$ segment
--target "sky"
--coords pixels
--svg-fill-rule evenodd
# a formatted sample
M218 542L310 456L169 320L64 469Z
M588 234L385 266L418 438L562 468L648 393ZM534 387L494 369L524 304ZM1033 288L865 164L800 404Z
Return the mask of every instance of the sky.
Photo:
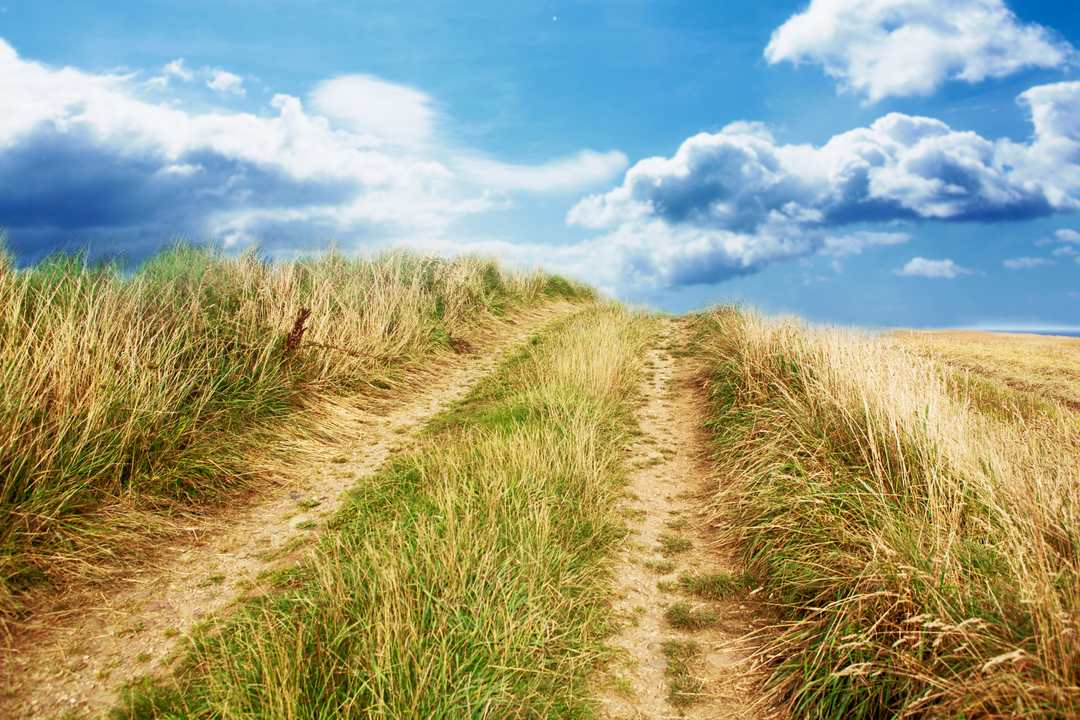
M632 303L678 312L734 301L823 322L878 326L1080 329L1080 8L1073 0L837 0L732 2L674 0L472 1L429 0L0 0L0 227L21 268L63 248L137 264L178 235L238 252L256 243L267 257L286 259L336 246L350 254L403 245L448 254L478 252L578 278Z

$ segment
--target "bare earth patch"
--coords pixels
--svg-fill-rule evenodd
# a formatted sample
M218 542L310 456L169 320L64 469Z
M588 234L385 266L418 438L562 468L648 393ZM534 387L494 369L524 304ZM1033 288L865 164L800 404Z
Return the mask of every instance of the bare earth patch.
M642 435L631 447L631 464L622 511L633 533L625 540L614 567L614 608L624 625L611 642L622 657L613 664L601 695L601 718L764 718L764 713L756 707L751 654L758 648L747 636L766 622L758 614L747 590L742 600L716 600L688 592L679 582L680 576L707 577L724 572L739 574L737 564L714 546L713 532L704 518L704 498L715 493L717 480L708 460L708 441L699 420L707 415L704 392L697 374L696 360L679 352L687 343L688 332L680 320L664 320L659 345L646 355L645 404L637 411Z
M214 517L193 519L186 537L176 538L125 577L123 586L98 589L68 606L29 618L10 640L0 664L4 680L0 716L16 718L52 718L71 711L93 715L105 712L117 699L117 690L124 682L152 673L165 674L178 649L178 641L198 622L228 613L237 600L269 591L275 571L296 566L358 478L375 472L391 454L408 446L411 434L461 396L510 349L523 342L551 319L580 306L557 303L499 320L481 336L469 338L461 354L444 357L409 380L409 389L392 397L343 399L319 408L316 424L304 434L284 439L264 458L253 461L266 477L277 480L266 492Z

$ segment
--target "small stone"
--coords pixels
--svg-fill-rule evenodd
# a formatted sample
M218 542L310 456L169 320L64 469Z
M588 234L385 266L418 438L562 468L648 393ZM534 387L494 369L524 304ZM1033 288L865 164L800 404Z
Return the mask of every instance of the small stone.
M650 660L648 664L652 667L656 669L663 670L667 668L669 663L666 658L655 658Z
M85 624L86 629L92 631L96 632L104 630L106 626L105 621L97 617L91 617L86 619Z

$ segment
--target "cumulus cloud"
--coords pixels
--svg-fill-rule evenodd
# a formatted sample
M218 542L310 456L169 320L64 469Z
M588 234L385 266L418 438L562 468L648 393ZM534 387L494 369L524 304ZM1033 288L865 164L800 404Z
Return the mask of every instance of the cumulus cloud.
M1064 245L1054 250L1052 253L1055 257L1073 256L1078 254L1078 251L1068 245Z
M1080 209L1080 82L1034 87L1019 98L1030 109L1035 132L1029 143L985 139L972 132L954 130L940 120L890 113L869 126L837 135L822 147L780 144L759 128L735 124L716 134L702 133L685 141L672 158L655 157L642 160L628 170L621 185L606 193L587 196L568 212L567 222L607 232L637 250L627 264L629 277L637 267L671 268L670 258L694 255L694 272L659 272L654 281L658 288L683 283L694 277L700 282L715 282L759 269L770 263L816 252L837 255L861 251L866 246L905 242L908 233L836 232L840 228L862 223L1023 220Z
M214 236L233 244L264 236L271 252L276 238L297 246L318 237L337 237L342 244L437 239L456 218L494 208L493 194L529 185L542 191L580 187L580 175L609 182L622 157L587 152L548 165L515 168L519 176L500 179L493 171L471 177L456 166L479 155L436 143L421 148L416 142L433 136L430 119L398 124L384 116L369 117L362 112L365 105L339 102L331 119L308 109L299 98L276 94L267 115L219 112L189 113L168 103L147 102L138 93L147 87L128 76L85 73L73 68L55 69L20 58L12 47L0 39L0 224L9 230L9 243L21 258L33 261L65 239L110 238L125 248L152 248L165 236L179 232L198 237ZM360 83L338 82L336 89L378 90L366 100L393 94L390 84L364 77ZM161 75L191 81L205 77L176 60ZM212 77L224 93L240 91L239 77L221 71ZM432 105L419 91L398 87L398 98L413 98L413 111ZM331 96L324 88L315 95L324 105Z
M784 61L820 65L827 74L838 79L841 90L864 94L870 103L888 96L928 95L947 80L979 81L1008 75L1028 67L1057 68L1076 60L1076 50L1053 32L1037 24L1024 24L999 0L813 0L806 10L793 16L774 32L764 54L771 65Z
M1056 237L1063 242L1080 244L1080 233L1070 229L1061 229L1056 232Z
M1057 264L1054 261L1043 258L1021 257L1019 258L1007 259L1003 261L1003 265L1006 269L1013 270L1020 270L1036 268L1041 266Z
M964 274L974 274L973 271L960 267L950 259L938 260L930 260L920 257L916 257L911 260L901 269L892 272L900 276L917 276L921 277L953 279Z
M205 84L220 95L225 96L231 94L243 97L246 93L242 86L242 78L236 75L223 70L217 70L212 72L212 78Z

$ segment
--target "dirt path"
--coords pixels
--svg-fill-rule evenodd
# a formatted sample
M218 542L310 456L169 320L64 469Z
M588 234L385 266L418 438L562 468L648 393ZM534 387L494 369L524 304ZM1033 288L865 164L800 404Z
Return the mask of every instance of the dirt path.
M578 307L570 304L555 304L498 321L481 337L469 338L472 353L449 357L417 377L412 394L376 401L365 399L357 406L342 401L321 411L316 430L281 443L287 459L271 462L263 469L284 479L273 495L190 528L190 538L165 547L140 570L125 577L125 585L100 594L96 600L48 617L35 618L31 629L23 632L1 662L6 684L0 703L0 718L53 718L73 711L93 717L105 712L116 701L116 690L123 682L154 672L164 672L180 638L202 619L225 612L241 597L263 592L260 579L278 569L294 566L311 547L323 523L343 502L342 494L360 477L374 472L393 453L408 444L410 434L468 390L479 378L488 373L503 354L529 337L552 318Z
M699 513L703 495L716 487L715 475L707 460L707 439L699 424L705 413L704 393L696 374L696 361L677 352L688 343L688 331L679 320L664 320L659 345L646 355L645 403L637 413L643 435L631 446L632 458L623 512L632 531L618 555L615 567L615 610L626 623L612 641L622 657L611 669L608 685L601 697L603 718L755 718L753 683L748 672L753 645L742 638L759 624L751 603L711 601L682 591L677 582L682 573L698 576L737 569L730 560L710 545L711 530ZM675 626L705 624L698 630ZM674 622L667 616L681 611Z

